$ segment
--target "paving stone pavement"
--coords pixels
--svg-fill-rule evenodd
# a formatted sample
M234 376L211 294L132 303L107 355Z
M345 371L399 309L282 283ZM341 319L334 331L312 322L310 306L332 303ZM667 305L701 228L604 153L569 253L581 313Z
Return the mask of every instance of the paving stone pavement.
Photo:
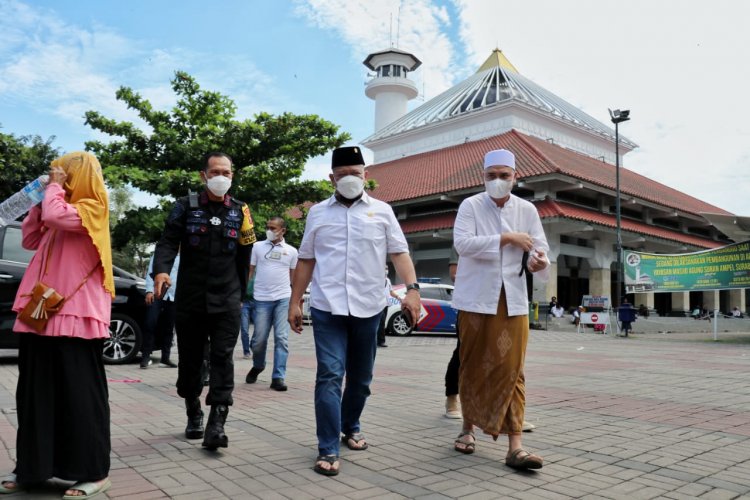
M479 435L476 454L465 456L451 448L461 423L443 417L443 375L455 343L455 337L426 337L388 338L389 347L378 351L375 379L361 425L371 445L361 453L342 448L341 475L331 479L312 472L316 449L313 403L315 360L310 328L291 339L288 375L289 392L270 391L270 365L253 386L243 382L251 363L237 355L235 401L226 424L231 447L214 453L201 449L199 440L187 441L183 435L185 420L182 402L175 393L176 370L164 368L139 369L138 364L108 367L112 421L112 484L108 498L146 499L167 498L204 499L381 499L610 498L615 499L750 498L750 333L722 334L722 342L711 342L709 333L635 334L626 339L607 335L561 331L532 331L527 356L527 419L538 427L523 437L525 446L546 458L543 470L521 474L503 465L508 440ZM0 357L0 438L4 452L0 454L0 474L12 470L15 448L14 392L18 372L14 356ZM60 498L62 486L56 483L5 498Z

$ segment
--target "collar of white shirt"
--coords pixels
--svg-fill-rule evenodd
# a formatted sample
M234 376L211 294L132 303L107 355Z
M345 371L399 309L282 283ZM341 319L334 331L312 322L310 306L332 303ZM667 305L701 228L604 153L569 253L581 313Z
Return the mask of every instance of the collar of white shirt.
M494 200L485 192L485 203L490 207L496 209L503 209L512 207L515 204L514 199L514 195L510 194L509 198L502 207L497 206Z
M368 196L366 192L363 192L361 198L353 202L352 206L356 204L361 201L369 205L371 201L370 197ZM343 206L345 206L345 205L341 203L336 199L336 195L334 194L328 199L327 204L329 206L334 205L332 204L337 203Z

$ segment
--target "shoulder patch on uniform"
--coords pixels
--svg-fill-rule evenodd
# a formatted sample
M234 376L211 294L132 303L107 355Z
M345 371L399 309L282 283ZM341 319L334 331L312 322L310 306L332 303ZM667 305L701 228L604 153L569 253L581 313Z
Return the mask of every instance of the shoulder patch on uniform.
M180 201L175 203L175 204L170 213L168 217L168 222L173 222L182 218L185 213L186 209L184 204Z
M243 217L242 224L240 230L240 234L239 243L242 245L248 245L254 243L256 240L254 229L254 225L249 207L244 203L242 203L242 207Z

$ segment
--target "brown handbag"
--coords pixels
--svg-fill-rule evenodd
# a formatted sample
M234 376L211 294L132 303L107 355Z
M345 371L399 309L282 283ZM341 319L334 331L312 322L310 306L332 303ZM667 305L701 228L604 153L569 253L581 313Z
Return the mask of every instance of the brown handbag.
M28 303L18 314L18 319L38 333L43 333L45 330L50 317L61 310L66 300L66 298L59 294L55 289L41 281L41 277L45 275L50 258L52 245L54 241L55 234L53 234L50 240L43 270L40 273L40 279L34 286L31 293L25 295L31 297ZM71 293L69 297L76 293L85 283L88 279L99 266L99 261L93 269L92 269L75 290Z
M19 320L39 333L43 333L50 317L61 309L64 304L65 298L61 295L53 288L40 281L35 284L32 291L30 301L18 315Z

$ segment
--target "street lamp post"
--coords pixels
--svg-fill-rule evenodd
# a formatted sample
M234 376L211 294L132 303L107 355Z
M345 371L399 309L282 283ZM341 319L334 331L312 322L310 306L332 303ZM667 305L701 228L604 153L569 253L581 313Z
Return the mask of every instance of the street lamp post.
M620 183L619 139L619 124L629 120L629 110L614 110L609 109L611 120L615 126L615 142L616 164L616 244L617 260L616 283L616 290L615 299L618 310L621 304L622 289L623 287L622 273L623 269L622 264L622 248L621 225L621 206Z

